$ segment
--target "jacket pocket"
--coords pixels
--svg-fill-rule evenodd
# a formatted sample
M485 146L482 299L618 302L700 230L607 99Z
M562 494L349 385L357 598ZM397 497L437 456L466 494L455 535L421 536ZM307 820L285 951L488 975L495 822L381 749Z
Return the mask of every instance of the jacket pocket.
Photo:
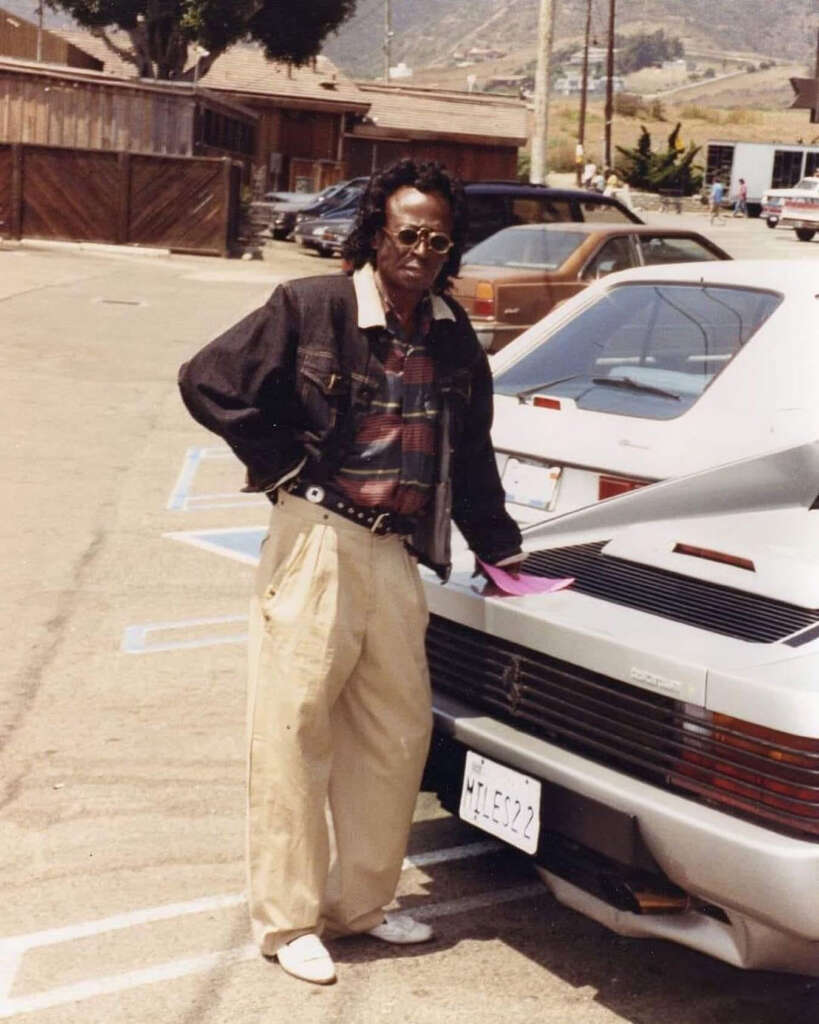
M307 414L308 430L313 439L320 441L327 437L335 429L341 406L347 401L350 390L350 379L340 373L337 357L333 353L319 351L313 352L307 351L297 364L297 385L299 397Z

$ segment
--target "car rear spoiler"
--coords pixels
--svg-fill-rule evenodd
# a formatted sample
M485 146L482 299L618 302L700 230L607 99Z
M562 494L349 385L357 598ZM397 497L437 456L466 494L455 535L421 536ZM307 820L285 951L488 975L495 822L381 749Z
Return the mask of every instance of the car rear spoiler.
M528 549L531 540L585 531L627 526L642 522L747 511L759 511L787 507L819 508L819 440L744 459L640 488L570 512L541 524L535 524L523 530Z

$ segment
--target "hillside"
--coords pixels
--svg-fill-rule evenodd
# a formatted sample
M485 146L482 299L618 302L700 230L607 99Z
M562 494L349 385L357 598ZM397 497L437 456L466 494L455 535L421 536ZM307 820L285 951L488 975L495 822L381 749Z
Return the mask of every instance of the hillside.
M815 0L779 0L776 6L776 31L772 31L770 0L685 0L617 0L617 33L629 34L663 27L667 35L679 35L689 52L706 50L715 55L725 52L813 64L818 20ZM539 0L393 0L392 64L403 61L412 68L444 67L453 64L451 52L475 46L503 50L522 67L534 56ZM383 0L359 0L358 12L325 47L325 52L346 71L359 77L377 77L383 73ZM582 39L586 8L585 0L566 0L558 5L555 30L555 47ZM592 0L592 34L602 46L606 39L608 0Z

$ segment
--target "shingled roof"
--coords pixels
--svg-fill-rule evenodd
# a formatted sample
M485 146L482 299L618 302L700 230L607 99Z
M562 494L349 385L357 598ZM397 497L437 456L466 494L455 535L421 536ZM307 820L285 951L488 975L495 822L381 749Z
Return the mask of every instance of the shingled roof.
M521 146L527 142L527 114L524 102L511 98L450 91L443 91L367 82L358 82L361 93L372 104L364 123L356 124L352 131L355 136L369 138L444 138L469 142L485 142L498 145Z
M210 69L197 80L210 89L284 101L291 108L330 110L364 113L369 108L369 101L355 83L346 76L326 57L319 55L313 64L297 67L268 60L259 45L235 45L216 59ZM120 58L109 49L101 39L82 29L56 31L62 38L103 61L107 73L135 78L137 68ZM109 31L108 35L119 45L128 48L130 42L126 33ZM183 76L192 79L193 69L190 65Z
M206 74L199 79L201 83L212 89L286 101L288 106L307 109L323 109L364 113L369 107L369 98L326 57L318 56L313 64L297 67L268 60L260 47L236 45L228 50L216 60Z
M137 68L135 64L125 61L111 50L100 37L93 35L90 31L82 29L66 29L58 28L50 31L70 44L99 60L103 63L105 73L127 78L137 78ZM116 45L126 48L130 47L130 40L127 33L109 29L106 33Z

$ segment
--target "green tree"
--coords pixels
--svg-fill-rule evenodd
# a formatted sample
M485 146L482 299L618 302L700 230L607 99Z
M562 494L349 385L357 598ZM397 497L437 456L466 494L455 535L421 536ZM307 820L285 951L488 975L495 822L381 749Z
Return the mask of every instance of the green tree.
M702 187L702 169L694 164L693 160L702 147L690 143L686 148L682 144L680 138L681 123L679 121L668 136L666 150L653 152L650 133L643 124L637 147L630 149L618 146L617 150L625 159L617 165L617 173L631 186L648 191L657 191L661 189L674 189L685 195L692 195Z
M234 43L243 40L253 40L262 44L268 57L301 65L318 53L326 36L353 15L357 0L227 0L46 0L53 9L66 11L79 23L101 38L110 50L135 67L141 77L165 79L179 77L187 65L189 47L196 44L209 53L200 57L200 73L204 73L218 56ZM122 45L108 33L116 28L127 34L130 44Z
M622 74L627 74L666 60L681 58L684 54L683 44L679 38L666 36L662 28L653 33L641 33L630 36L622 36L617 38L617 71Z

